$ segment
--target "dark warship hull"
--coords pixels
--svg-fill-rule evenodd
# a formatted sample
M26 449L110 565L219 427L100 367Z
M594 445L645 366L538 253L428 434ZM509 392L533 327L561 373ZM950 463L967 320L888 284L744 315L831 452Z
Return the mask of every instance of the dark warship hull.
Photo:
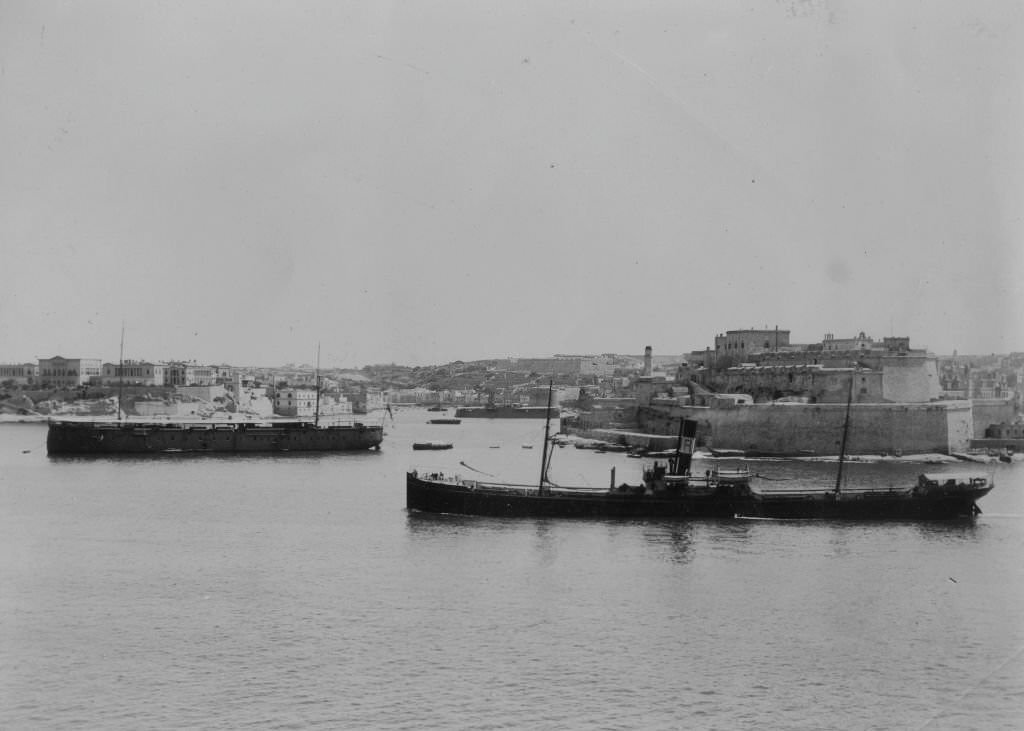
M47 439L48 454L117 454L197 452L220 453L245 453L358 451L376 448L382 443L383 427L360 424L323 426L301 421L253 423L170 422L166 423L61 421L50 421Z

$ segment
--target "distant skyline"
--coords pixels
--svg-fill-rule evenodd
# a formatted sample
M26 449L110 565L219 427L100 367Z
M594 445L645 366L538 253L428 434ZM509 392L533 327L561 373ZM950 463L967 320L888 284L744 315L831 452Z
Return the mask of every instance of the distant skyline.
M321 354L320 364L323 369L340 369L357 370L365 366L395 365L400 366L442 366L458 361L472 362L479 361L553 358L557 357L614 355L624 357L643 358L645 346L634 350L624 351L597 350L588 352L533 354L528 355L514 354L499 356L473 356L429 363L406 363L398 361L375 361L354 365L330 364L324 362ZM247 367L287 367L310 368L315 367L317 360L315 353L313 358L308 360L301 359L270 363L239 362L223 358L199 361L193 359L167 358L141 358L125 355L125 361L140 360L158 362L195 362L199 365L227 365ZM665 351L652 350L656 361L668 357L687 356L706 347L714 350L714 336L707 345L683 350ZM117 362L118 356L111 358L104 355L55 352L51 355L39 357L43 359L54 357L77 358L99 358L106 363ZM958 355L971 356L1005 355L1022 350L985 353L970 353L954 351L949 353L938 353L928 348L937 357ZM821 342L822 338L801 341L791 340L790 346L810 345ZM755 330L772 328L763 325L744 328L728 328L728 330L747 329ZM19 363L18 359L4 359L0 353L0 363ZM915 343L911 336L911 349L918 350L926 347ZM863 333L880 344L885 336L874 337L869 333ZM840 339L853 338L860 333L854 333L848 336L836 336ZM28 362L35 362L38 358L30 358Z
M423 4L341 3L79 3L15 0L0 5L0 360L15 362L55 356L117 358L123 322L126 358L258 365L313 362L320 342L322 366L423 365L502 357L546 357L558 352L681 353L711 345L719 331L766 326L790 329L794 343L837 337L901 335L939 355L1024 351L1024 63L1024 6L1009 0L907 4L813 0L768 3L450 2Z

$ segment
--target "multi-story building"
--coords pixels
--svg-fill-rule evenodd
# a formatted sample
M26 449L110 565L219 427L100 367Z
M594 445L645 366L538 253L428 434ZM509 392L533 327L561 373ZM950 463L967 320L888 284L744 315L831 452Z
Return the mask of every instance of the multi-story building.
M0 364L0 384L8 382L18 385L34 385L38 379L39 369L37 364L31 363L24 363L20 364Z
M886 337L880 343L862 333L852 338L840 338L828 333L821 342L804 345L791 344L788 330L743 330L717 336L715 351L694 352L684 375L716 391L750 393L759 401L796 396L806 396L813 402L845 400L846 388L839 385L835 372L858 370L855 399L861 402L923 403L940 399L942 392L936 357L923 349L911 349L908 337Z
M181 362L172 361L165 364L164 369L165 384L169 386L183 386L190 385L186 378L186 371L188 364Z
M772 329L760 329L730 330L715 337L715 351L725 355L742 356L757 352L775 350L789 347L790 330Z
M352 404L346 397L333 393L321 393L318 403L316 390L289 386L277 389L274 398L274 411L276 415L303 418L315 418L319 412L319 418L326 418L349 417L353 412Z
M102 364L100 359L80 358L65 358L61 356L38 360L39 380L41 385L59 388L72 388L99 381L102 376Z
M129 385L165 386L165 368L163 364L141 361L128 360L121 363L104 363L102 370L102 383L109 385L116 385L120 384Z
M176 361L164 365L165 377L165 384L175 386L210 386L222 382L220 378L220 367L203 365L187 362Z
M284 387L276 390L274 398L274 412L279 415L292 417L307 416L314 416L316 412L317 400L317 393L315 389L311 389L292 387Z
M345 392L346 399L352 406L354 413L366 414L382 409L386 407L384 392L380 389L362 385L355 387L349 387Z

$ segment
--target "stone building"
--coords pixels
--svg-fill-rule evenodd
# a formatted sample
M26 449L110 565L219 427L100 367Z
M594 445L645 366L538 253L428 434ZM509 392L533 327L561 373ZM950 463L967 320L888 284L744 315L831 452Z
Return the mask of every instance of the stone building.
M838 383L834 374L825 375L826 371L857 369L859 380L855 388L855 400L863 402L922 403L938 400L943 393L936 357L923 349L911 349L909 337L887 337L878 342L863 332L852 338L840 338L828 333L820 342L803 345L791 344L789 330L736 330L715 337L716 350L694 351L689 368L681 375L715 391L751 393L757 402L804 395L812 402L827 402L845 401L846 388Z
M38 360L39 380L41 385L59 388L74 388L79 386L97 382L102 377L102 364L100 359L80 358L65 358L60 355L46 359Z
M20 364L0 364L0 383L11 382L17 385L34 385L38 379L39 369L38 364L32 363L24 363Z
M314 416L316 409L317 393L315 389L292 387L284 387L276 390L274 397L274 410L277 415L294 417L301 416Z
M193 362L174 361L164 364L165 384L173 386L208 386L231 381L230 372L226 371L226 375L222 376L221 372L224 367L218 366L201 365Z
M165 378L165 365L144 361L127 360L122 363L103 363L101 382L107 385L131 385L162 386L166 385Z

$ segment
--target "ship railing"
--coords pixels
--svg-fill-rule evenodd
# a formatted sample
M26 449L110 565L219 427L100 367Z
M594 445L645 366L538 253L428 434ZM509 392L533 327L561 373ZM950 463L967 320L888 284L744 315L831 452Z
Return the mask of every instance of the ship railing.
M500 492L510 494L529 496L535 496L543 494L537 486L532 484L500 483L481 481L472 481L468 480L463 483L474 489L484 489L490 492ZM552 485L545 488L544 494L561 496L579 494L602 494L607 492L607 488L574 486L570 487L561 487Z
M579 494L589 495L590 494L603 494L608 492L610 488L604 487L576 486L566 487L559 487L553 486L549 489L551 493L556 493L568 495Z
M721 480L732 480L749 478L751 474L748 468L744 467L737 468L715 468L712 472L712 476Z
M834 488L775 488L755 487L751 486L750 490L754 495L764 497L795 498L805 497L810 498L821 497L835 493ZM890 487L886 488L845 488L840 491L840 499L859 499L882 496L889 497L903 497L912 494L914 487Z
M467 481L468 485L475 489L484 489L490 492L500 492L509 494L524 495L535 495L539 494L539 490L536 485L532 485L509 483L497 483L481 481Z

